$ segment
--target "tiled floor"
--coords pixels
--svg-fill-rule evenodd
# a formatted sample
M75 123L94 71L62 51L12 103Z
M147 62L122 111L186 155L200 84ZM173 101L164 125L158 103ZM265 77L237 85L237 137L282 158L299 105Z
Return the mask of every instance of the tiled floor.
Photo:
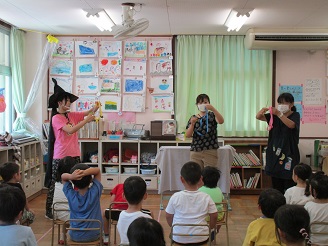
M261 216L261 214L257 206L257 195L231 195L231 201L232 211L229 212L229 219L228 223L229 229L229 238L231 246L238 246L242 245L248 224L253 220ZM31 226L36 236L39 246L47 246L51 245L51 236L52 222L44 217L45 211L45 206L46 194L42 194L30 202L30 206L36 213L36 220ZM171 228L167 224L165 218L165 211L160 209L160 195L149 194L147 199L144 203L143 207L152 211L154 215L154 219L159 220L164 229L165 236L167 245L171 245L168 236ZM227 245L226 234L226 230L223 226L217 238L217 245L223 246ZM108 207L109 200L110 196L103 194L101 200L102 208ZM164 208L167 203L167 201L164 201ZM55 232L55 239L57 235L57 229ZM58 245L56 241L54 245ZM119 242L119 235L118 237L118 244Z

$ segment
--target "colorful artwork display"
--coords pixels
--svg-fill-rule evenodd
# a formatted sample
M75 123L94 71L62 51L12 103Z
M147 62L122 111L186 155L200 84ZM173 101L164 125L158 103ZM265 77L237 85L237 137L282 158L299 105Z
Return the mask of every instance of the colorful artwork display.
M50 66L50 75L62 75L71 76L72 74L73 66L73 62L72 60L62 59L54 59L53 58L52 63Z
M118 95L107 95L105 96L100 96L100 99L99 99L102 105L102 111L105 112L119 112L121 108L121 97Z
M141 78L125 77L124 80L124 88L123 92L126 93L144 93L146 88L146 83L145 79Z
M146 76L146 59L125 59L124 62L124 67L123 74L129 76L129 75L139 76Z
M54 93L54 84L52 80L52 78L56 79L57 82L59 86L63 88L66 92L72 93L72 81L73 83L72 77L64 77L54 76L50 76L49 79L50 83L49 84L49 93L52 94Z
M121 79L119 78L111 78L103 77L99 79L100 81L100 92L101 94L112 93L119 93L121 90Z
M154 77L151 77L150 81L150 87L154 89L153 93L155 94L158 93L162 94L163 93L173 93L173 76L158 76Z
M96 75L98 70L97 67L97 63L95 59L91 58L92 59L76 59L76 74L77 76L86 75L84 76Z
M172 56L172 41L170 40L165 40L161 41L149 41L149 56L152 57L167 57Z
M111 58L100 58L99 61L99 74L101 75L116 76L120 76L121 74L121 59Z
M146 57L147 53L147 42L145 41L125 41L124 48L124 56L126 57L137 58L141 58Z
M98 78L94 77L77 77L76 80L75 86L77 95L86 94L97 94L99 90L98 87Z
M75 102L76 104L76 111L83 111L90 110L95 104L96 98L93 96L82 96L78 98L79 99Z
M170 59L151 59L150 62L150 74L153 75L171 75L173 70L172 69L172 60Z
M86 40L84 41L75 41L75 57L97 57L98 53L98 41L96 40Z
M145 112L145 97L141 95L123 95L123 104L122 111L143 112Z
M74 54L74 41L59 41L57 45L55 51L54 49L53 56L56 57L72 57Z
M163 112L171 112L173 109L173 94L169 95L152 95L152 110L154 113Z
M121 58L122 56L122 41L99 41L99 57L114 57Z

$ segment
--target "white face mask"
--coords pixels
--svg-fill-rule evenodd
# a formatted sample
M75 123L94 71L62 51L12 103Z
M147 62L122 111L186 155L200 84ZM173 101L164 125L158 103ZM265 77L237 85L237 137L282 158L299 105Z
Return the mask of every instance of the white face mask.
M199 111L204 112L206 111L206 104L198 104L197 106L199 110Z
M290 110L288 105L280 104L279 104L277 108L280 112L285 113L289 111Z

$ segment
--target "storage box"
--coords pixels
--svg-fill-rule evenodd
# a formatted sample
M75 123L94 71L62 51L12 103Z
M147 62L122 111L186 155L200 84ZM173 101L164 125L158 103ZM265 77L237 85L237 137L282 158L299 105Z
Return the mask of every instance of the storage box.
M124 171L124 174L136 174L137 172L137 167L123 167Z
M115 174L119 172L119 167L118 166L114 166L112 167L105 167L105 172L107 173L111 173Z
M103 174L101 177L101 182L104 188L108 188L111 189L115 187L118 183L118 175L113 175Z
M141 174L148 175L154 175L156 173L156 169L140 169L141 173Z

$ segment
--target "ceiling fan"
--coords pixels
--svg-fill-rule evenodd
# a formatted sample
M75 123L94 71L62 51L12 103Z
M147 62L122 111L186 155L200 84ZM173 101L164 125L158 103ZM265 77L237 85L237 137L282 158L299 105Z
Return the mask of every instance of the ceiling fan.
M112 27L112 31L114 34L114 38L118 40L124 40L135 37L136 36L148 28L149 24L149 22L147 19L143 18L135 20L133 18L134 13L135 15L134 3L122 3L122 24L120 25L116 25Z

